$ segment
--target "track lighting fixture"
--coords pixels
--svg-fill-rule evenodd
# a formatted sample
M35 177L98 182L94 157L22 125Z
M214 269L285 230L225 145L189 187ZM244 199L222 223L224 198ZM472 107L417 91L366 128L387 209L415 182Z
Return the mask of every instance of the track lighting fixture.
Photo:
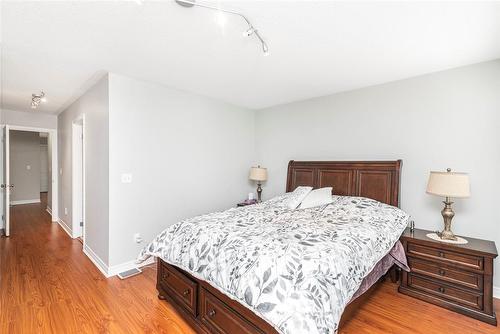
M41 103L45 103L47 100L43 91L42 91L38 94L33 93L32 96L31 103L31 107L32 109L36 109L40 104Z
M257 29L255 29L249 20L246 16L238 12L224 9L209 5L195 2L195 0L175 0L178 4L184 7L191 7L195 6L217 11L225 13L236 15L242 18L247 23L248 27L243 33L244 37L249 37L253 35L260 41L262 48L263 54L267 56L270 52L266 43L260 35Z

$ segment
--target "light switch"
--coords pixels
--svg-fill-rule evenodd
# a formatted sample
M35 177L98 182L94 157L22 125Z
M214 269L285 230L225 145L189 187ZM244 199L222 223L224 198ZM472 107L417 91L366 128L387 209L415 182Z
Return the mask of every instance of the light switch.
M27 165L26 168L27 170L31 170L31 165Z
M63 170L64 169L60 168L59 173L61 176L63 174Z
M121 176L121 182L124 183L131 183L132 181L132 174L128 173L122 173Z

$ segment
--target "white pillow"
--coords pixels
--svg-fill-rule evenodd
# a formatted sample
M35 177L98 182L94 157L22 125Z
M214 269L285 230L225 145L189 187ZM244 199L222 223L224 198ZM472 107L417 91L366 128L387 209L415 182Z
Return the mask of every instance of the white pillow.
M313 190L305 197L300 206L300 209L304 209L324 205L329 204L333 202L332 191L332 187L326 187L322 188Z
M286 206L290 209L296 209L308 195L312 190L314 188L307 186L299 186L292 192L288 200L287 201Z

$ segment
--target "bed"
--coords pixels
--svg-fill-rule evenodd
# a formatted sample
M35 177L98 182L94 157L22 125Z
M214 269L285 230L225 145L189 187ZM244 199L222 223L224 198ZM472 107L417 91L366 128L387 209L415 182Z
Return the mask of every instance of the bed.
M164 231L140 253L139 259L143 260L150 256L158 256L157 288L159 298L168 300L185 319L200 333L334 333L367 297L375 285L366 282L383 263L382 275L387 269L389 255L397 248L399 236L407 225L408 215L398 209L401 160L395 161L360 161L356 162L332 161L289 161L285 195L260 204L197 217L175 224ZM333 187L334 204L301 210L290 210L281 205L298 186L310 186L314 188Z

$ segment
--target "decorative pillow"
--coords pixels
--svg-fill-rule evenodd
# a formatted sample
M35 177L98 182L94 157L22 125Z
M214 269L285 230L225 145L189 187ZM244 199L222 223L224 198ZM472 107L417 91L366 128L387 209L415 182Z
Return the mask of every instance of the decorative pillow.
M307 186L299 186L293 191L287 201L286 206L290 209L296 209L306 197L312 190L314 188Z
M332 191L332 187L327 187L323 188L317 189L311 191L303 200L300 205L299 209L304 209L324 205L329 204L333 202Z

